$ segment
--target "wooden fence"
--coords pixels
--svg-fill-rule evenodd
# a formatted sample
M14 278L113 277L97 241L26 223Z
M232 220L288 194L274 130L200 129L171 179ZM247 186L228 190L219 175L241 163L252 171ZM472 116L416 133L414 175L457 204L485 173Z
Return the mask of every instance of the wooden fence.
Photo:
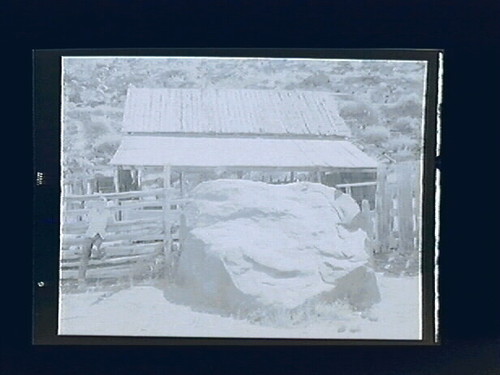
M369 181L357 183L336 184L335 187L352 196L360 205L361 211L350 226L361 228L367 233L369 247L375 254L384 254L397 252L401 254L412 254L420 248L421 206L421 199L420 195L421 187L419 162L409 161L390 164L383 164L379 166L377 173L377 181ZM374 202L364 199L360 199L361 194L356 190L362 188L374 188Z
M171 188L115 193L83 195L65 195L63 199L61 270L61 280L71 285L82 283L82 256L88 240L85 235L89 224L89 206L92 201L100 200L105 201L109 219L101 249L104 255L91 253L85 268L85 282L105 283L120 280L153 280L158 277L168 277L168 272L179 253L186 227L182 208L186 200L179 197L179 190ZM361 213L358 217L359 224L368 234L370 246L374 253L412 253L420 247L420 181L418 164L412 161L381 166L378 171L375 209L371 209L369 202L365 199L361 205ZM352 184L344 188L350 188L374 184L375 182Z
M396 250L402 253L411 253L420 248L421 204L420 191L421 187L418 162L411 161L380 166L378 171L376 201L376 208L373 214L373 250L377 253L390 252Z
M120 280L149 280L162 276L165 269L165 262L169 262L179 248L184 224L181 207L185 202L177 196L173 188L146 191L85 195L67 195L63 197L61 249L61 280L68 285L92 283L103 284ZM95 246L84 263L85 248L90 243L86 233L89 226L89 206L95 201L104 201L108 222L101 246Z

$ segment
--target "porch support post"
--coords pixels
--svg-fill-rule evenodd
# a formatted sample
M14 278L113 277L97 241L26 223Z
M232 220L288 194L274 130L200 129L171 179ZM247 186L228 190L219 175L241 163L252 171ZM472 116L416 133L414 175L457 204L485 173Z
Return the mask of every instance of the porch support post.
M119 166L117 166L114 170L113 178L114 188L115 192L119 192Z
M322 174L321 171L317 170L316 173L316 182L321 183L322 181L321 182L322 178L321 179Z
M142 184L144 176L144 168L142 167L138 167L137 170L137 179L138 189L141 190L142 190Z
M179 180L180 194L182 198L184 195L184 174L181 170L179 173Z
M163 174L164 184L164 188L170 188L171 186L171 166L169 165L165 165L163 168Z

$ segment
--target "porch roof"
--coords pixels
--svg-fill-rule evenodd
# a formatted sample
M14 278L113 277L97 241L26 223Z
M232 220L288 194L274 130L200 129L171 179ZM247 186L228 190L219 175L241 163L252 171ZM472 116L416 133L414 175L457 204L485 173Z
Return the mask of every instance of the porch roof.
M350 142L341 140L317 139L290 139L247 137L198 137L129 135L124 136L118 150L111 161L111 165L140 166L163 166L168 165L179 168L220 168L243 169L276 168L294 170L353 168L376 168L378 163Z

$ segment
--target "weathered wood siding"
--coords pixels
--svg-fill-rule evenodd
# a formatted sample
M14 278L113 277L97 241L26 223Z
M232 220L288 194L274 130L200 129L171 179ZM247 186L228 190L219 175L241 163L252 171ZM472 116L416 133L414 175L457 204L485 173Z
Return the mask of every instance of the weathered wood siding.
M382 165L379 169L378 173L375 216L376 236L376 252L387 252L396 250L400 252L413 252L420 249L420 243L421 207L422 201L420 196L421 186L420 170L418 162L411 161L388 165Z

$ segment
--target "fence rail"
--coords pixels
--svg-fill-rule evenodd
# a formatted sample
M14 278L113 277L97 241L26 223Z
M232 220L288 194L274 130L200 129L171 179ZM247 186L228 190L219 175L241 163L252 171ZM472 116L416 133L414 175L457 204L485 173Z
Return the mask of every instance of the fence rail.
M186 200L178 197L172 188L144 191L83 195L63 195L63 208L61 250L61 277L63 284L78 282L81 286L91 282L115 281L118 279L135 280L153 279L163 273L165 263L179 244L179 229L183 222L182 215L182 207ZM107 218L106 231L101 235L102 243L92 240L87 233L91 220L92 202L102 201L105 206L104 211Z

